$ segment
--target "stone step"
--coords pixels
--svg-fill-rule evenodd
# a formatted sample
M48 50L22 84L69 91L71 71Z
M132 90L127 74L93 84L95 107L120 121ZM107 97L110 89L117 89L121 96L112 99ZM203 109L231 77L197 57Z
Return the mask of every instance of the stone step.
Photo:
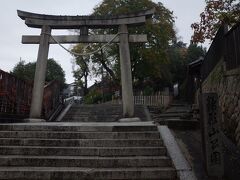
M92 108L76 108L72 106L69 110L68 112L76 112L89 113L87 112L98 113L103 114L108 113L106 114L121 113L122 111L122 109L120 108L95 108L96 107ZM141 112L143 108L142 107L140 108L135 108L134 110L137 112Z
M190 104L182 103L173 103L169 105L171 106L169 107L188 107L189 105Z
M89 117L89 119L94 118L102 118L102 119L111 117L112 118L117 118L121 117L120 114L100 114L102 115L96 114L94 114L90 113L92 114L88 113L90 114L75 113L68 113L63 117L67 118L72 117L82 118L81 117L85 118L83 117Z
M68 146L73 147L149 147L158 147L163 145L163 141L158 139L147 139L143 140L137 139L133 140L125 139L46 139L26 138L0 138L0 145L9 146L52 146L50 147L55 146L64 147Z
M75 104L71 107L75 108L88 109L88 108L99 109L118 109L120 108L121 110L122 106L121 104ZM145 106L142 105L134 105L135 108L141 108Z
M174 113L178 114L191 113L191 110L183 109L176 109L178 110L172 109L170 109L163 112L166 114L170 114L168 113L176 114Z
M147 131L157 131L157 127L153 125L145 125L147 124L140 125L136 124L130 125L124 125L124 123L109 123L111 125L107 125L108 123L67 123L61 122L63 123L47 123L43 125L41 124L35 123L29 123L9 124L0 124L0 131L63 131L92 132L114 132L112 131L119 132L126 132L131 131L129 132L138 131L136 132L142 131L146 132Z
M111 116L101 117L95 116L97 117L89 116L64 116L64 119L63 117L62 121L69 122L115 122L119 120L120 119L122 118L119 116Z
M63 131L65 132L59 131L0 131L0 138L40 138L61 139L149 139L147 138L154 139L159 139L160 137L159 132L154 131L142 132L79 132Z
M106 180L114 179L122 180L127 179L138 180L177 179L176 171L172 166L171 159L167 156L167 152L156 126L151 122L115 122L108 123L100 122L89 123L76 122L72 123L64 122L58 123L28 123L0 124L0 179L30 180L55 180L64 179L68 180L91 179L99 179Z
M0 167L0 179L31 180L60 180L58 179L65 180L71 180L88 179L111 180L115 179L122 180L126 179L137 180L151 180L170 179L172 180L177 179L176 170L172 168L168 167L152 168L154 167L146 168L100 168L96 169L90 168L63 167L62 167Z
M104 113L102 114L106 113L108 114L111 113L109 114L123 112L123 109L119 107L113 108L95 108L97 107L89 108L84 108L78 107L80 108L71 107L68 112L83 112L88 113L86 112L99 113ZM140 107L136 108L135 106L134 110L137 112L141 112L142 111L144 107Z
M188 120L182 119L172 119L168 118L170 119L158 119L154 120L157 122L161 125L166 125L170 128L177 129L194 129L199 128L200 124L200 122L196 120L190 120L186 119Z
M52 147L30 146L0 146L0 154L3 155L37 155L42 156L46 155L51 156L51 155L60 156L96 156L104 157L119 156L165 156L167 151L165 147L96 147Z
M122 106L120 105L115 105L107 104L109 105L104 104L101 104L97 105L73 105L68 111L62 120L62 122L114 122L121 118L123 113ZM135 106L135 116L137 117L141 117L142 122L143 121L148 121L144 106Z
M183 118L191 116L191 114L187 113L163 113L155 116L158 116L156 117L163 118Z
M74 112L72 113L76 112L88 114L89 112L94 113L101 113L99 114L103 113L104 115L104 113L111 114L122 112L122 109L106 108L96 109L98 108L84 108L86 109L82 108L77 108L71 107L68 112Z
M103 115L106 114L113 114L113 115L117 113L118 115L118 113L122 113L122 109L118 109L108 108L110 109L103 108L99 109L93 108L86 109L78 108L71 107L68 112L69 113L89 114L90 113ZM141 112L142 110L142 108L135 108L135 110L134 108L135 112Z
M138 167L167 167L171 166L171 161L168 157L164 156L138 156L116 157L110 157L88 156L29 156L9 155L0 156L0 166L18 166L33 167L31 166L40 167L71 167L94 168L105 168Z
M63 120L64 118L65 120L72 119L77 119L75 120L81 119L90 120L92 122L99 122L101 120L102 122L106 122L108 119L108 121L112 119L113 121L117 121L118 119L122 118L122 113L116 114L100 114L102 115L96 114L90 114L74 113L76 114L70 113L72 114L68 113L64 116ZM139 115L139 113L134 116L136 117L142 117L143 120L146 120L145 115Z

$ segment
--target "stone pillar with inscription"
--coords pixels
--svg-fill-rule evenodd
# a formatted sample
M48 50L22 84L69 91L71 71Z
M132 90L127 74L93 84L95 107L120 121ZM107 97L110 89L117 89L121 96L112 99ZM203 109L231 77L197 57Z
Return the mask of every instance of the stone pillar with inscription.
M200 95L200 117L202 122L203 142L203 150L206 168L207 172L210 177L215 177L219 178L223 177L224 173L224 165L223 148L221 135L220 120L221 117L220 112L220 108L218 102L218 97L217 93L204 93Z

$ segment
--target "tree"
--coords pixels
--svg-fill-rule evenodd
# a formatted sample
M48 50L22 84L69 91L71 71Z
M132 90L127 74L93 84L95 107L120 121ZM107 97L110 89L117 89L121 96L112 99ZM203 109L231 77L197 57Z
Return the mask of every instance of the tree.
M171 74L171 83L173 84L177 83L181 85L184 81L186 77L187 73L187 68L188 64L196 60L200 57L202 56L203 57L206 53L206 49L205 49L201 46L196 45L198 44L190 44L187 48L186 44L180 41L177 41L179 42L175 42L169 49L168 52L170 60L170 65L169 63L170 69L169 67Z
M168 81L168 75L169 73L167 68L169 63L168 59L169 60L167 52L169 45L175 38L175 32L173 28L174 20L172 13L164 7L162 3L155 3L149 0L104 0L103 2L94 8L93 15L100 16L108 16L124 14L137 12L153 8L157 9L153 17L153 23L149 21L146 24L146 26L138 27L129 27L129 34L147 34L149 42L147 43L130 44L130 50L132 67L133 81L139 83L143 82L149 79L159 79L163 81ZM91 56L91 60L90 63L94 70L94 74L98 76L103 70L116 82L119 82L120 78L119 52L117 44L112 44L103 50L98 52ZM118 30L116 27L112 29L100 30L93 30L89 33L100 34L117 34ZM95 50L99 48L99 44L94 44L90 46L91 51Z
M25 61L20 61L20 62L16 64L11 73L20 78L27 81L32 82L34 81L34 77L36 65L36 62L30 62L26 64ZM48 59L48 61L46 73L46 82L49 82L53 80L58 80L60 83L62 88L63 86L64 88L65 80L65 73L60 65L53 59Z
M170 83L173 84L177 83L181 84L185 78L186 72L187 61L186 63L187 50L186 43L184 43L181 41L177 42L175 42L170 46L168 51L170 62L169 67L171 76L170 80L171 79Z
M192 41L195 43L199 43L198 42L202 43L207 39L208 39L212 40L214 37L218 29L222 24L226 24L230 26L230 27L240 21L240 4L239 0L205 0L206 4L205 10L200 15L201 19L199 23L194 23L190 26L194 29L194 33L192 37Z
M13 74L19 78L23 79L24 80L29 82L33 82L34 78L35 70L35 64L36 63L30 62L26 64L25 65L25 61L21 60L14 66L14 67L11 73Z
M86 95L88 91L88 77L90 73L89 67L90 65L90 57L88 56L82 56L74 55L75 59L75 62L78 68L73 70L73 75L75 79L75 88L79 88L83 89L83 94ZM70 50L74 53L76 53L81 52L86 53L87 51L83 45L84 44L79 44L75 46L74 46L72 50Z
M186 59L186 60L188 64L198 59L198 58L202 56L203 57L204 57L207 51L206 52L206 48L201 47L203 46L199 46L196 44L190 44L187 50Z

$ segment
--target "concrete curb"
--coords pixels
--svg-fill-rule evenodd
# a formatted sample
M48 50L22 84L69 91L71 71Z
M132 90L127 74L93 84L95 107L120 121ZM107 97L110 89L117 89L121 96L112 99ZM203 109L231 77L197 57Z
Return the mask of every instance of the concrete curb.
M197 179L191 167L185 158L178 145L174 137L167 126L158 126L158 131L159 131L162 138L165 146L166 146L168 153L176 169L178 176L180 180L197 180Z

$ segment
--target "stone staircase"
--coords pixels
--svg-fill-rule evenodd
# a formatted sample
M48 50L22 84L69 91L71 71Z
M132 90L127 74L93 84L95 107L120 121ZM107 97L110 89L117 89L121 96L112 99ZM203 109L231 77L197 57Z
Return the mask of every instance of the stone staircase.
M167 156L167 152L156 126L149 122L123 123L75 123L77 122L65 123L34 123L0 124L0 179L29 180L60 180L99 179L106 180L115 179L122 180L127 179L138 180L177 179L176 171L172 165L171 159Z
M149 108L150 113L153 120L154 121L161 125L166 125L171 128L191 129L193 128L194 129L198 127L199 125L199 121L195 119L193 119L192 115L191 106L187 104L183 103L172 103L165 111L161 112L159 109L155 108Z
M104 104L84 105L74 104L68 111L64 117L61 121L66 122L113 122L118 120L123 117L122 116L122 105ZM147 112L145 111L147 111L146 107L145 107L141 105L135 105L135 117L141 117L142 122L143 121L148 121Z

